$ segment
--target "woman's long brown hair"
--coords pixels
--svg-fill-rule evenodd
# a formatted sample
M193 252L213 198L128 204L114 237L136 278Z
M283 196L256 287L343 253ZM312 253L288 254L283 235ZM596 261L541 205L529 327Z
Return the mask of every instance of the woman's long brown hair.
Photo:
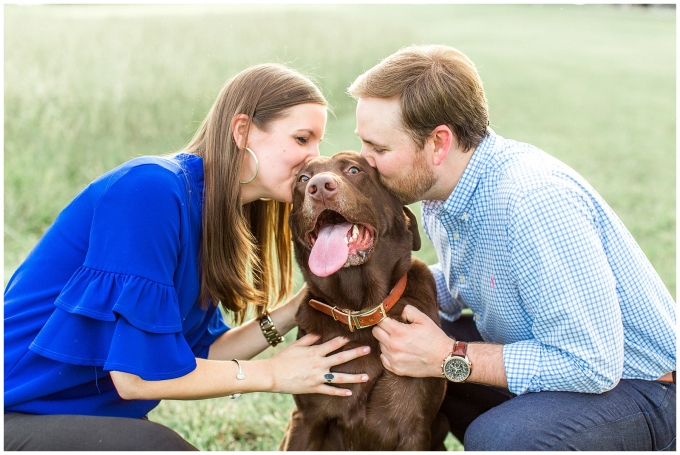
M296 71L279 64L262 64L248 68L227 81L202 124L184 151L202 157L204 168L204 195L200 266L201 285L199 298L202 306L221 303L225 309L233 312L236 324L243 321L250 304L257 306L260 314L271 306L285 299L292 292L292 237L288 221L291 205L273 200L259 200L243 205L240 198L241 190L239 181L245 148L239 148L234 139L231 125L233 117L238 114L246 114L259 129L264 130L274 121L286 115L287 109L300 104L313 103L327 106L327 102L318 88L306 77Z

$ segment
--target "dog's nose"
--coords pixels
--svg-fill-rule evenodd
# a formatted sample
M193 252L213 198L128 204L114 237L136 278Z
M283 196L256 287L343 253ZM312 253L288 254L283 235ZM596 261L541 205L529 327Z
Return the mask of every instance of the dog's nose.
M327 199L335 194L337 190L338 184L332 175L323 173L313 176L309 181L307 187L307 191L312 198L319 200Z

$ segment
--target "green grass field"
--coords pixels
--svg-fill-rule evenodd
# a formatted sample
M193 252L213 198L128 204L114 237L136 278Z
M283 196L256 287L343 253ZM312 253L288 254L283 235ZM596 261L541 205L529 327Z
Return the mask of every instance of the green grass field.
M5 283L61 209L96 176L135 156L165 154L180 149L191 137L225 80L245 67L259 62L283 62L314 76L333 107L321 153L328 155L361 146L354 133L354 101L344 93L354 79L381 59L408 44L434 43L451 45L465 52L476 64L484 82L490 106L491 126L502 136L534 144L576 169L601 193L632 233L674 296L676 288L675 148L676 140L676 28L674 8L624 8L611 5L347 5L75 6L5 6L4 253ZM150 419L169 425L203 450L276 450L294 400L290 396L260 393L247 395L237 400L217 399L192 402L166 401L150 414ZM418 256L428 262L437 262L431 246L426 241ZM446 446L453 451L463 448L452 436Z

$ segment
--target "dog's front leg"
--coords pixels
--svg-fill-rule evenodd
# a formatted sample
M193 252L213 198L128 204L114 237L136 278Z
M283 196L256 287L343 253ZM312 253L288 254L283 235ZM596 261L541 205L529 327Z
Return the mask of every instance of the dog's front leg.
M310 450L317 451L321 450L324 442L326 426L327 422L313 422L305 421L303 413L299 411L296 406L293 410L282 441L278 450L287 451L297 451Z
M427 451L431 450L432 440L431 429L423 422L419 422L415 421L413 425L400 435L398 444L396 448L397 451Z
M447 450L444 444L444 440L445 440L449 432L449 423L447 417L442 413L438 413L433 420L431 427L431 451L445 451Z
M290 418L287 424L283 438L279 446L279 451L303 450L306 443L303 439L307 439L309 437L303 438L305 432L302 431L304 427L301 414L296 407L292 410Z

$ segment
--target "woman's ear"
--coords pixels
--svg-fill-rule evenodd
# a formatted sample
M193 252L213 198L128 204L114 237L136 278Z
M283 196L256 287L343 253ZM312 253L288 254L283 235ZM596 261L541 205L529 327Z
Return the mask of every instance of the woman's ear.
M232 118L231 125L231 129L233 136L235 142L238 148L242 149L247 146L246 141L246 136L248 128L250 121L249 117L245 114L237 114Z

